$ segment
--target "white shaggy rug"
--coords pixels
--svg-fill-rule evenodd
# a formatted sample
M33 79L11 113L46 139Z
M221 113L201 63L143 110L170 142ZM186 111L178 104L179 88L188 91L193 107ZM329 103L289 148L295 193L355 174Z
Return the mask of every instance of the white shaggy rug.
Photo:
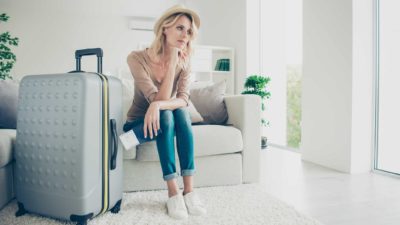
M244 185L217 187L201 188L195 189L206 206L208 211L207 215L198 217L191 216L186 220L181 221L170 218L167 214L165 203L167 199L167 191L161 191L134 192L124 194L121 210L118 214L107 213L89 221L87 225L122 225L145 224L203 224L207 225L212 224L225 224L229 225L238 224L296 225L322 225L321 223L297 211L292 207L281 201L268 195L259 184L248 184ZM0 211L0 225L42 225L75 224L70 222L64 222L35 215L27 214L17 219L14 215L17 210L16 199Z

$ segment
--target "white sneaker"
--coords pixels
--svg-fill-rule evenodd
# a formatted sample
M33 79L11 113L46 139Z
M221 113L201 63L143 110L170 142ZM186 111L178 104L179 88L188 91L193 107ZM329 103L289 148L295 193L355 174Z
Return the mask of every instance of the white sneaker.
M183 198L182 194L177 194L177 195L170 197L167 202L167 208L169 216L170 216L176 219L184 219L188 218L188 215L187 210L185 206L184 198Z
M192 192L188 193L183 196L188 212L192 215L202 215L206 214L206 210L205 207L201 201L196 193Z

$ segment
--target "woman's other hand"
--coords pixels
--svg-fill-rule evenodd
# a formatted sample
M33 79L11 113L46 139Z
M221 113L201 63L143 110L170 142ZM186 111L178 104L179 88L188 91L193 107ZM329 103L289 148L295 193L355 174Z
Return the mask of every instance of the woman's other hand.
M158 102L155 101L150 104L145 115L144 122L143 130L144 132L144 137L147 138L148 134L152 140L154 135L155 136L157 135L158 131L160 128L160 120L159 122L160 114L160 107L158 103Z

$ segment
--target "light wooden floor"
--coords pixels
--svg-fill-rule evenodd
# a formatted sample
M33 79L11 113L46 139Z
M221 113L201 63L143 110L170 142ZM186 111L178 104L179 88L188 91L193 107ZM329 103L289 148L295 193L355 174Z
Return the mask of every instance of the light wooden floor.
M325 168L314 164L302 161L300 154L293 152L272 147L268 147L268 150L262 150L261 169L261 183L270 194L284 201L293 206L300 211L318 220L326 225L400 225L400 178L396 178L375 173L371 173L352 175Z

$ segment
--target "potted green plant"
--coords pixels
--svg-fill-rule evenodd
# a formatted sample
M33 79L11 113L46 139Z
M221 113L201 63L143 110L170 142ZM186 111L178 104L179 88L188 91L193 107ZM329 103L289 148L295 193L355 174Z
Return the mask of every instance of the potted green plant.
M267 85L270 81L270 79L271 78L257 75L252 75L248 77L247 76L244 86L245 90L241 93L244 94L252 94L259 95L261 98L261 110L263 111L265 110L265 106L264 101L270 97L270 93L267 89ZM267 137L263 136L261 138L261 146L264 150L267 146ZM265 119L263 115L261 117L261 125L265 127L266 126L268 125L268 121Z
M12 37L9 32L4 32L0 34L0 80L4 80L8 78L12 79L10 72L14 65L16 61L16 57L14 53L11 50L11 46L18 46L19 39L16 37ZM0 14L0 22L7 22L9 18L5 13L1 13L3 14Z

